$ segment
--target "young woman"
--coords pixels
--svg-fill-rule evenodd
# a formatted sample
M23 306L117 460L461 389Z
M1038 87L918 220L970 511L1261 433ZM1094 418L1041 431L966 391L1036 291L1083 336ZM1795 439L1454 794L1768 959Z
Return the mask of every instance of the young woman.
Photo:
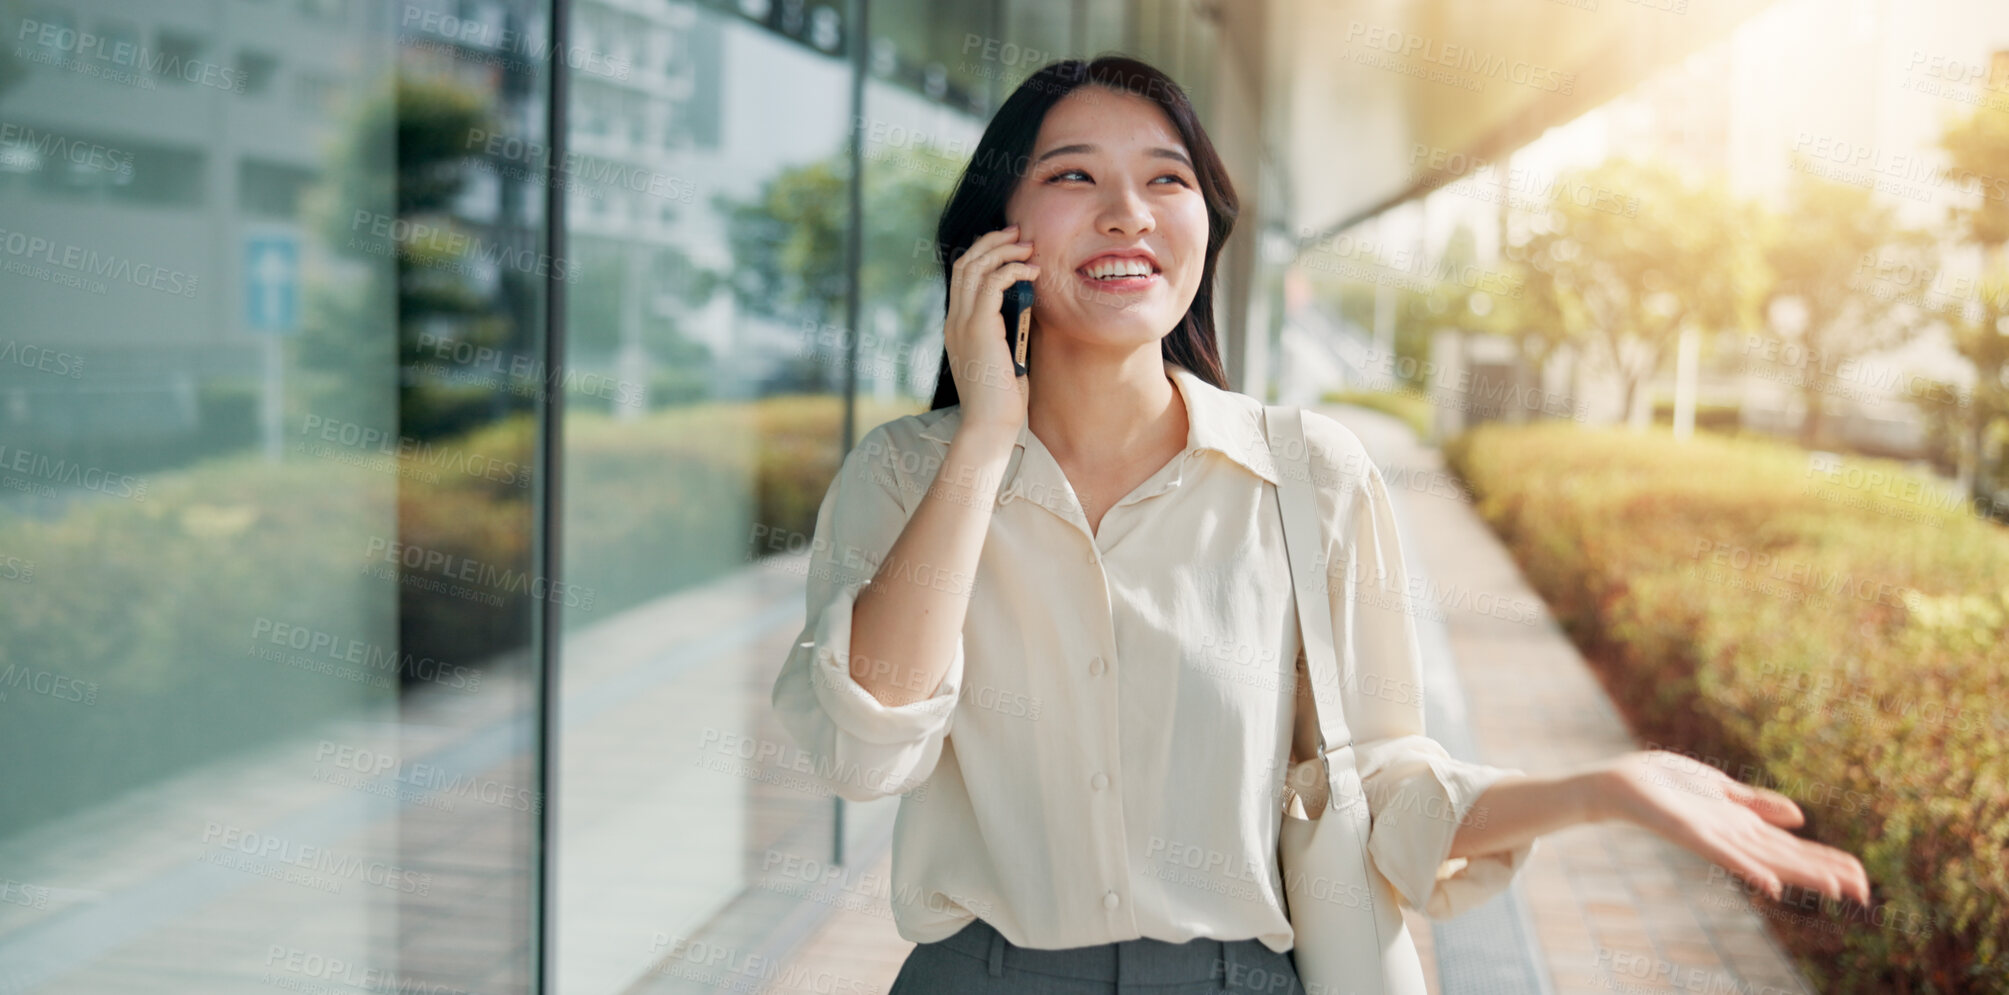
M944 357L932 410L874 427L847 456L818 513L808 585L808 621L773 690L774 705L835 792L860 801L898 792L891 893L899 934L916 942L892 993L1115 992L1117 983L1161 985L1153 991L1295 990L1276 853L1286 761L1312 756L1316 740L1297 703L1300 641L1258 400L1226 389L1212 324L1215 267L1238 210L1232 184L1180 87L1145 63L1107 57L1047 65L1015 90L989 125L938 224L947 284ZM1854 857L1785 832L1802 818L1790 799L1656 750L1549 777L1457 761L1424 734L1419 656L1385 483L1354 436L1333 419L1307 412L1333 617L1346 684L1343 700L1371 813L1370 859L1407 902L1435 919L1455 915L1506 887L1543 833L1616 817L1640 824L1775 892L1784 881L1867 902L1867 878ZM1000 311L1004 290L1019 279L1037 284L1027 375L1015 377Z

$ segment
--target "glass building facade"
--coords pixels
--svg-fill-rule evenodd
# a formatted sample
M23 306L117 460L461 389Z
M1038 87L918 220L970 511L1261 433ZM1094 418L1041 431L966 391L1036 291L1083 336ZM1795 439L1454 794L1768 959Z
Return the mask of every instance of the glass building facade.
M1178 2L822 0L17 0L0 11L0 778L0 992L545 991L580 995L710 988L662 969L671 952L698 944L782 960L847 893L830 894L821 868L850 867L885 846L896 801L851 806L813 787L802 755L769 714L767 691L801 621L803 572L816 509L849 443L877 423L927 407L939 354L941 283L929 242L936 213L989 115L1016 82L1051 58L1118 50L1152 61L1188 86L1210 127L1222 126L1215 19Z

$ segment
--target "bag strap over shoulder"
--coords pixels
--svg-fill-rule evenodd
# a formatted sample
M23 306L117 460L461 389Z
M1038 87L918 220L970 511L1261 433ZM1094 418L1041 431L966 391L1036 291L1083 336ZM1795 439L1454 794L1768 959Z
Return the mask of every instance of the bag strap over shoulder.
M1310 456L1303 429L1303 408L1270 404L1264 408L1265 431L1280 481L1277 490L1305 658L1320 739L1320 757L1353 743L1341 703L1342 676L1338 668L1328 589L1331 580L1323 551Z

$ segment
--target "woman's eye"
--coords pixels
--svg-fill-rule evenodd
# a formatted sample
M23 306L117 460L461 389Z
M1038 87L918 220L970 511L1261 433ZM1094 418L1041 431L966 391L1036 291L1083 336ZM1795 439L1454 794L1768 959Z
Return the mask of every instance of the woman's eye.
M1078 176L1085 180L1089 178L1086 173L1078 169L1067 169L1056 173L1050 177L1048 182L1053 182L1071 176ZM1175 173L1162 175L1155 179L1170 179L1182 186L1190 186L1181 175Z

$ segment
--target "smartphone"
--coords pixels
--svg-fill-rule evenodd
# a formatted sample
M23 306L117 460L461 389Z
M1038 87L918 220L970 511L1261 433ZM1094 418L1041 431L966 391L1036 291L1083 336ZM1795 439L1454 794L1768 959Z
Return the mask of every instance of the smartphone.
M1004 292L1002 310L1007 343L1011 347L1015 376L1025 376L1029 370L1026 364L1031 316L1034 300L1034 283L1028 279L1016 282Z

